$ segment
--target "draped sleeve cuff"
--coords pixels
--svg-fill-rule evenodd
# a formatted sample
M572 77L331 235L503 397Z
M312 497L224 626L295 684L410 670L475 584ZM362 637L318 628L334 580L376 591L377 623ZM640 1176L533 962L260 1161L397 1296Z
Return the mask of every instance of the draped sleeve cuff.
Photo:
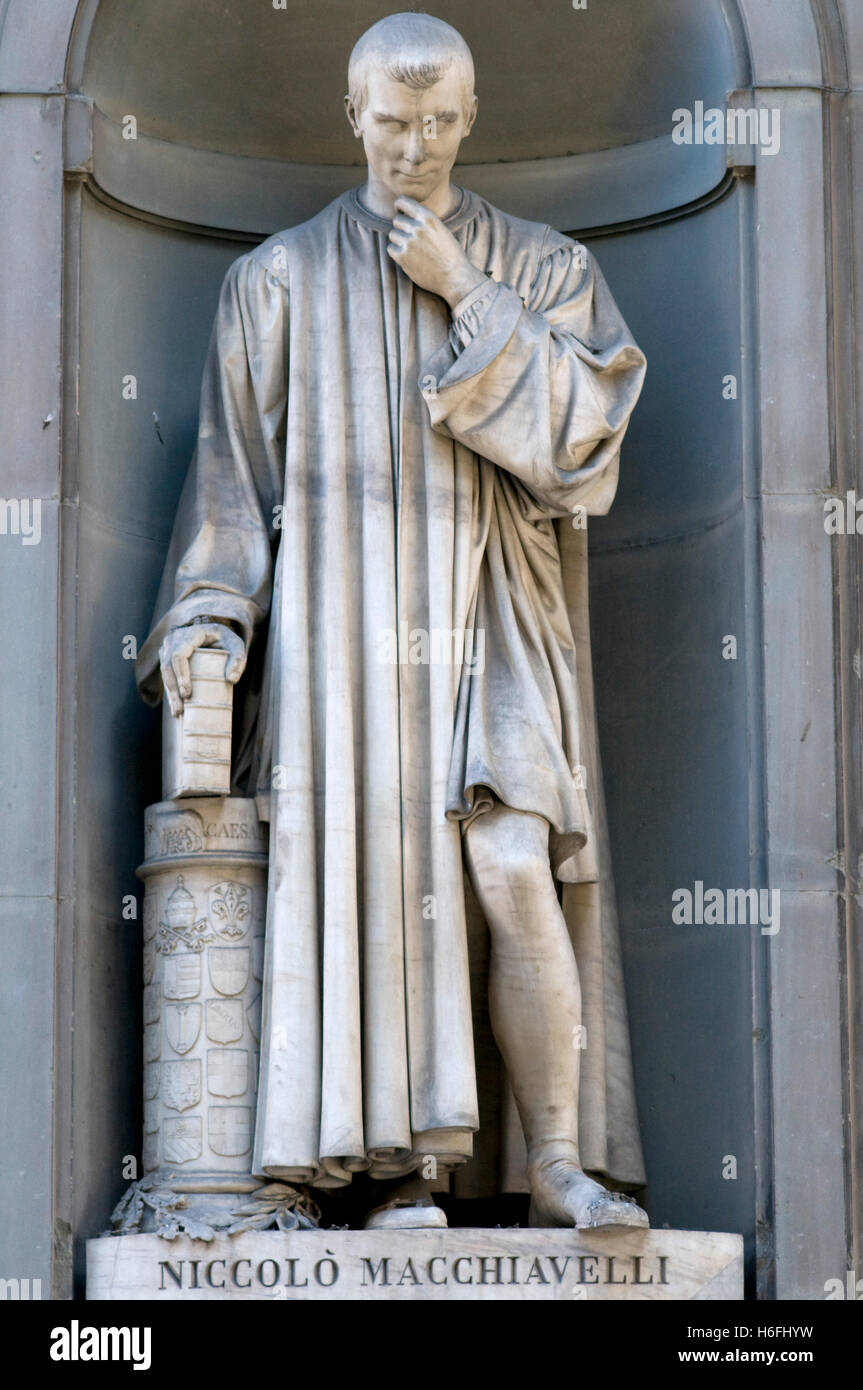
M452 308L452 324L450 330L450 341L456 353L468 346L479 330L482 317L482 312L468 313L475 305L491 296L495 291L496 283L490 278L476 286Z
M479 285L454 306L449 338L425 363L418 385L430 411L432 425L437 425L447 412L446 400L457 388L486 369L505 348L512 337L524 308L523 300L508 285L490 281Z

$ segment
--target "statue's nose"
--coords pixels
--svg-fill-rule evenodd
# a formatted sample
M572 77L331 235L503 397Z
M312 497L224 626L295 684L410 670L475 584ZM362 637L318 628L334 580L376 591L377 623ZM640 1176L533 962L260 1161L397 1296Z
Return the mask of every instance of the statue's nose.
M421 131L417 130L412 130L409 136L407 152L407 159L410 164L418 164L422 163L425 157L424 143Z

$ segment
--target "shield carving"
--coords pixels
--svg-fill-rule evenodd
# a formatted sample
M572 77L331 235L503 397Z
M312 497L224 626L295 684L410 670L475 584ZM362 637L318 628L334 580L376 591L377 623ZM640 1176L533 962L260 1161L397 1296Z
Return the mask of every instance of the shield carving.
M167 1061L163 1063L161 1093L164 1105L168 1108L179 1111L190 1109L201 1100L201 1063L199 1059L189 1059L181 1061Z
M249 1005L246 1011L250 1029L256 1041L260 1042L261 1022L262 996L260 991Z
M265 938L262 934L252 939L253 963L253 970L254 978L263 981L264 959L264 948Z
M244 1049L209 1049L207 1069L208 1092L213 1095L228 1098L241 1096L245 1094L248 1088L249 1069L248 1062L248 1051Z
M144 1075L143 1088L144 1100L149 1101L154 1100L159 1090L160 1078L160 1068L158 1063L146 1063L144 1067Z
M224 1044L235 1042L241 1039L243 1031L243 1018L242 1001L238 999L212 998L206 1000L206 1036L212 1041Z
M245 986L249 976L250 966L250 953L248 947L211 947L208 953L208 969L213 986L221 994L231 996L241 993Z
M173 1050L181 1055L191 1050L198 1038L201 1026L202 1006L196 1003L167 1004L165 1022L167 1036Z
M248 886L234 881L227 881L214 885L209 891L208 916L217 934L224 939L235 941L242 938L247 932L252 920L250 890Z
M152 983L145 986L143 993L143 1017L145 1025L158 1022L161 1014L161 993L158 983Z
M201 963L198 955L187 952L165 957L164 962L164 993L167 999L181 1000L195 998L201 990Z
M228 1157L239 1156L246 1153L251 1146L251 1111L248 1107L234 1106L210 1106L208 1117L208 1136L211 1149L217 1154Z
M143 1136L142 1151L142 1164L144 1171L148 1172L159 1167L159 1135L157 1130L151 1133L145 1132Z
M179 1118L168 1118L162 1124L162 1157L164 1162L181 1164L200 1157L202 1149L202 1119L197 1116Z
M155 969L156 957L156 953L155 942L151 941L144 944L143 951L143 974L144 984L148 985L152 982Z
M145 1063L152 1063L159 1059L161 1051L161 1023L152 1023L144 1026L144 1039L143 1050Z

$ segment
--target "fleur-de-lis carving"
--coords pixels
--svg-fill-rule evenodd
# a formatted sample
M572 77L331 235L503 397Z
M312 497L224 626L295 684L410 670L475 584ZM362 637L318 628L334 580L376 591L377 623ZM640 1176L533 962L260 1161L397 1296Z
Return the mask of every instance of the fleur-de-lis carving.
M222 936L237 938L245 934L247 927L241 924L246 922L250 914L247 887L234 881L228 881L217 885L212 889L211 910L212 915L220 925L216 928Z

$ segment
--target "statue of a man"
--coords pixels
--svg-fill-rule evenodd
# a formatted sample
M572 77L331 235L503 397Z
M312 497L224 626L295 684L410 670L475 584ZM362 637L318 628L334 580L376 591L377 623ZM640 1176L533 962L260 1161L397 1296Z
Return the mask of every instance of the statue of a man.
M359 1170L384 1178L454 1169L469 1158L478 1117L466 932L465 873L491 933L489 1012L525 1134L532 1225L647 1225L644 1211L587 1174L586 1168L626 1186L643 1181L613 907L597 906L603 841L590 774L594 733L588 668L573 636L573 604L554 520L606 513L615 492L620 444L641 388L645 365L589 252L548 226L512 218L450 181L453 164L477 114L472 55L458 32L427 14L392 14L364 34L351 54L346 114L368 160L368 178L306 223L274 236L232 265L224 283L204 378L198 444L180 505L152 631L138 658L139 686L152 702L164 691L175 714L190 695L189 656L201 644L227 647L229 680L240 679L251 647L264 657L249 667L245 739L233 772L270 824L270 873L255 1174L324 1187L344 1184ZM591 1154L579 1149L579 1061L593 1059L588 1097ZM577 951L594 972L587 1044ZM574 885L569 911L562 910L558 884Z

